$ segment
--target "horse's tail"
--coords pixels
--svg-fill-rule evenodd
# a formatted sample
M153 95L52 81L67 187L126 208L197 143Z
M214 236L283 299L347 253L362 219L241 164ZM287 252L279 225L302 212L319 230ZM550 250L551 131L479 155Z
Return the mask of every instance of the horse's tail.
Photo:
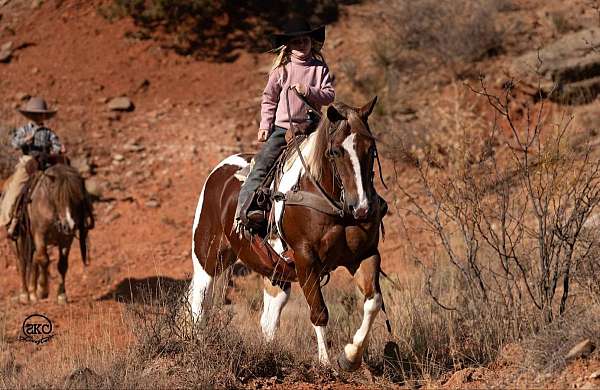
M93 229L95 225L95 221L93 213L93 208L90 196L85 189L85 184L84 189L86 195L85 200L84 209L84 213L83 221L78 225L79 231L79 242L81 257L85 266L89 265L89 247L88 234L89 230Z
M95 223L91 198L86 189L84 180L75 169L67 165L62 164L58 164L47 170L47 175L53 178L54 184L53 196L59 213L64 213L65 223L70 230L75 231L79 233L79 243L81 255L84 265L89 265L89 242L88 231L94 228Z

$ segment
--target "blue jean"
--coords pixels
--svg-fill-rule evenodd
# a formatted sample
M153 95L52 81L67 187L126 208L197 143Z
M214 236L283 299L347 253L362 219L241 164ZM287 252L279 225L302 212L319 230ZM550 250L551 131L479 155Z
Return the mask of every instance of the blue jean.
M236 216L238 218L241 208L252 195L264 180L279 156L284 149L286 145L285 135L287 130L281 127L275 126L274 130L270 135L258 153L254 157L254 165L246 180L242 185L239 193Z

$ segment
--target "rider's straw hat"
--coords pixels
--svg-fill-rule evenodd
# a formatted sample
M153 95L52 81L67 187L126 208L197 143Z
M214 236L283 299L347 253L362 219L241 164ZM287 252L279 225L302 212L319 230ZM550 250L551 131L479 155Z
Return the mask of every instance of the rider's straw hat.
M43 118L47 119L55 115L57 111L56 109L49 109L47 103L43 98L39 97L31 97L25 105L19 108L19 112L27 117L32 118Z

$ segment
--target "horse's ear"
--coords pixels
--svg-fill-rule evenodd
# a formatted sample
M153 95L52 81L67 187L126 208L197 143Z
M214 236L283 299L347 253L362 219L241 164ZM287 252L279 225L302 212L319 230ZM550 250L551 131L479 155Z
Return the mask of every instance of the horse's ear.
M376 95L371 101L359 109L359 115L365 122L371 114L378 99Z
M327 110L327 116L330 122L334 123L343 120L348 119L340 113L333 105L330 105Z

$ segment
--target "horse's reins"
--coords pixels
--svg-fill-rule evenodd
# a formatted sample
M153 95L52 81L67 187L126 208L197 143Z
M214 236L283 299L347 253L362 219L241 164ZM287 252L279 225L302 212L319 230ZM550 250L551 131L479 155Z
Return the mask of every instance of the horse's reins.
M322 187L320 183L315 179L308 167L301 152L299 144L296 139L296 127L291 117L291 111L289 101L289 90L294 90L293 87L289 87L286 91L286 104L288 116L290 123L290 127L292 131L292 141L293 143L299 158L308 177L311 182L317 189L320 194L333 209L337 211L338 215L343 218L345 214L343 207L339 205L339 202L331 199L331 198ZM313 110L318 117L321 118L320 111L316 110L296 91L297 95L303 103Z

